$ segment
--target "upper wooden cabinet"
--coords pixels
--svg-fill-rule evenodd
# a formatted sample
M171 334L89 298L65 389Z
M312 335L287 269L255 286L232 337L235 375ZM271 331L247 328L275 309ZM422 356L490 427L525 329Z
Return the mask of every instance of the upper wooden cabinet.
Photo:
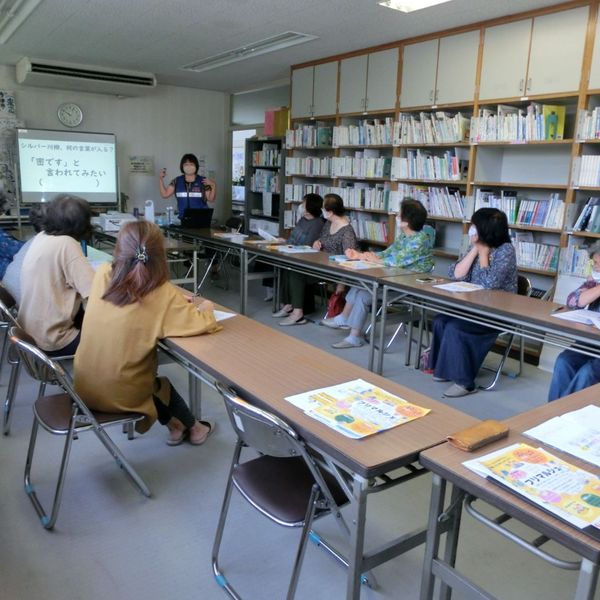
M308 67L292 70L291 118L302 118L331 115L336 114L338 61L332 61Z
M339 113L355 113L369 111L395 110L396 104L396 98L398 59L398 48L381 51L340 60L340 93L338 109Z
M419 43L406 45L403 52L402 82L400 100L400 107L422 106L440 104L465 103L473 101L475 88L477 60L480 35L480 31L476 30L461 34L444 37Z
M484 37L484 46L479 99L483 100L568 92L577 92L579 87L589 12L589 7L584 6L577 8L487 28Z
M595 39L594 37L592 60L588 88L596 90L600 88L600 19L598 19L596 24Z

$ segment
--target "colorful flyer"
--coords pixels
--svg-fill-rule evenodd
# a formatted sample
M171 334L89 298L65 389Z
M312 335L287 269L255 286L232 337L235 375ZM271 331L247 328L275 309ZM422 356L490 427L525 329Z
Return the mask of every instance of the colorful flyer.
M361 379L288 397L286 399L309 415L348 437L359 439L416 419L426 415L430 410L415 405Z
M594 537L600 536L600 477L568 463L540 448L535 448L526 444L514 444L501 450L464 463L466 467L485 477L489 477L498 481L535 504L577 527L583 529L590 527L589 533Z

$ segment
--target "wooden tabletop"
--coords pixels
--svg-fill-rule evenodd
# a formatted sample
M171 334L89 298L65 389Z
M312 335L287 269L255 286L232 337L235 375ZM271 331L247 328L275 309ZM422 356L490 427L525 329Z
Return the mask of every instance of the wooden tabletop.
M243 397L277 414L291 423L309 443L325 452L349 470L367 478L382 474L415 461L422 450L443 442L448 434L477 423L476 419L419 393L368 371L331 354L243 316L239 315L223 322L224 329L216 334L185 338L171 338L165 343L213 377L231 386ZM430 413L424 417L389 430L360 440L350 439L308 416L283 398L287 396L359 378L365 380L418 405L431 409Z
M538 447L544 447L551 453L590 472L600 476L600 468L554 448L547 446L538 440L523 436L522 432L551 418L593 404L600 407L600 383L582 391L511 418L504 422L510 427L509 437L486 446L474 452L463 452L446 443L422 453L419 460L422 465L472 495L480 498L574 551L596 563L600 563L600 541L595 540L545 511L532 505L511 492L500 487L467 469L462 463L503 448L515 443L525 443Z
M460 311L472 311L493 319L494 317L510 322L520 322L534 326L539 330L581 339L596 345L600 345L600 331L595 327L557 318L552 313L563 305L560 304L498 290L483 289L470 292L452 292L434 287L447 280L425 283L419 283L416 279L423 276L414 274L397 277L387 277L384 282L395 291L406 292L420 298L453 307Z

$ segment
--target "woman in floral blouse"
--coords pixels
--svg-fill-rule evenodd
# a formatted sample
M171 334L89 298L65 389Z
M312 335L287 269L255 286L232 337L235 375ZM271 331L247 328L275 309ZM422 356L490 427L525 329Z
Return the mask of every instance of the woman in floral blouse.
M570 350L565 350L558 357L555 363L553 375L549 392L549 401L555 400L600 382L600 359L596 358ZM567 301L567 308L576 309L586 307L590 310L600 312L600 242L597 242L590 247L589 252L593 267L590 277L578 288L569 294Z
M379 265L407 268L419 272L428 272L432 270L434 265L432 254L435 232L430 226L426 225L427 211L420 202L410 198L405 198L402 202L400 212L400 225L401 233L387 249L381 252L366 252L362 253L352 249L346 251L347 258L364 260ZM346 302L343 312L334 318L321 320L321 324L331 328L350 330L349 335L341 341L333 344L334 348L340 349L358 347L362 345L361 334L371 307L371 294L364 289L352 288L346 296Z

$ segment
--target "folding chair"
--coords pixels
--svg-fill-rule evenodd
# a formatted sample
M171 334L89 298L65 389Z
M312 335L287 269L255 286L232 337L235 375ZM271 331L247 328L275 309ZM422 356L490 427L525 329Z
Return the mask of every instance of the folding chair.
M64 393L49 395L39 395L33 406L34 416L24 475L25 490L35 509L44 528L49 530L53 528L59 512L65 478L73 439L81 432L92 430L114 459L118 467L123 470L135 487L145 496L150 497L151 493L144 481L136 472L104 429L112 425L121 425L128 428L131 437L133 437L133 424L145 417L138 413L102 413L90 410L73 388L71 378L61 365L48 357L35 345L34 340L19 328L13 327L10 331L10 339L21 363L26 369L30 376L41 383L44 389L46 384L56 385L62 388ZM51 510L49 516L40 502L31 479L31 471L39 425L51 434L66 436Z
M10 348L8 348L8 332L9 328L14 327L21 328L15 316L16 310L16 302L10 293L4 288L0 286L0 324L0 328L5 329L6 331L0 356L0 371L5 360L11 365L11 369L3 410L3 420L2 431L5 436L9 436L13 410L20 374L20 361L18 355ZM64 361L73 359L73 355L67 355L63 356L53 357L54 361ZM44 384L40 383L39 395L42 395L44 391Z
M213 573L218 584L234 599L242 600L220 569L218 562L220 547L233 487L257 510L274 522L287 527L303 527L286 598L293 600L306 547L314 519L333 513L345 536L350 534L340 512L340 507L348 502L348 498L332 474L320 468L294 430L283 420L242 400L231 390L217 382L216 386L223 398L232 425L238 437L229 474L213 547L212 558ZM259 452L260 456L244 462L239 460L243 448L251 448ZM347 567L347 562L328 544L319 538L319 544Z
M492 378L487 384L478 386L478 389L488 391L494 388L498 381L505 363L511 351L516 333L505 331L500 333L498 337L503 337L506 341L506 346L496 367L492 367L482 366L481 369L492 372ZM517 294L525 296L530 296L532 288L530 280L526 276L518 275L518 285ZM523 369L524 359L524 352L525 346L523 337L519 335L519 367L517 372L511 373L507 373L508 377L514 378L519 377Z

